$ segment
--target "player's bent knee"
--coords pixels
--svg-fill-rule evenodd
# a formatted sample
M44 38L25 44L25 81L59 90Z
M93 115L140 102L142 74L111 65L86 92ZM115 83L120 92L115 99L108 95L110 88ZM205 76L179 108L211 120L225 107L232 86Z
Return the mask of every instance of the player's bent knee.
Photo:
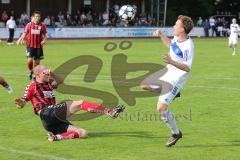
M79 137L84 138L82 137L87 137L88 133L86 130L82 129L78 129L78 131Z
M28 58L27 62L29 63L34 61L33 60L32 58Z
M160 102L158 102L157 107L157 111L161 113L167 110L167 105Z
M83 102L83 100L79 100L78 102L77 100L77 106L80 107L82 106Z
M150 89L149 85L141 85L141 88L144 90L150 90Z
M72 107L70 108L80 108L83 102L83 100L78 100L80 101L69 101L68 105Z

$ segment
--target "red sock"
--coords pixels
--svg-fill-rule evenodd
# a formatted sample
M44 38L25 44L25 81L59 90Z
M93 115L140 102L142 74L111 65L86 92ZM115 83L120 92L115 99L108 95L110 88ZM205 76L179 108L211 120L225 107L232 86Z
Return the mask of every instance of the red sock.
M33 61L29 61L28 64L28 68L31 72L33 68Z
M79 134L77 132L73 131L69 131L62 133L58 135L57 136L56 134L57 138L64 139L74 139L79 138Z
M83 101L83 102L81 106L81 110L87 111L91 112L104 113L105 107L104 107L101 105L93 102Z

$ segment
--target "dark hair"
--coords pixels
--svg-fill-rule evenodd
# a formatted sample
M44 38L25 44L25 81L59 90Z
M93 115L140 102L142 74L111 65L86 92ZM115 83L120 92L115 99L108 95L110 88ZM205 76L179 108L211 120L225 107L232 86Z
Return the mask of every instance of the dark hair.
M178 16L178 21L179 19L182 23L186 34L187 34L193 29L194 25L194 24L191 18L187 16L181 15Z
M37 14L41 15L41 12L39 11L34 11L32 14L33 17L36 13Z

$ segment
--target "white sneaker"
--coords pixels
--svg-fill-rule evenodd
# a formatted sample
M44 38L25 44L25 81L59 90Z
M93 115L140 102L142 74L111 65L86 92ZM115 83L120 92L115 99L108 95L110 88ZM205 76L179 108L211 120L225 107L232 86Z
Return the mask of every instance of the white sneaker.
M6 88L9 94L13 93L13 90L11 86L9 86Z
M233 52L232 55L235 56L236 54L237 53Z

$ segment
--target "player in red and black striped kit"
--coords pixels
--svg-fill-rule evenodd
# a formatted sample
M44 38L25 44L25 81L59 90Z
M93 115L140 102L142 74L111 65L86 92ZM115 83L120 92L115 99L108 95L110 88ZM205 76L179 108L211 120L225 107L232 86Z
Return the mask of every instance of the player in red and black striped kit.
M70 116L77 112L81 110L92 112L105 114L113 118L115 118L124 110L124 106L118 105L112 108L107 108L99 104L93 102L89 102L84 100L74 101L65 101L56 105L54 89L63 82L61 78L56 75L43 65L38 65L33 69L33 73L36 79L31 84L27 86L25 91L22 97L15 100L15 102L18 106L20 108L24 107L27 102L30 101L32 102L35 114L40 116L43 126L47 131L51 133L51 136L47 137L49 141L53 141L67 139L71 139L83 137L87 137L87 131L83 129L73 125L67 120Z
M40 22L40 12L38 11L34 11L31 17L31 22L30 22L25 26L24 31L22 35L17 42L17 45L22 44L26 41L25 40L26 38L27 49L26 54L27 52L28 62L28 68L30 72L29 78L32 79L32 68L40 64L40 60L44 58L43 49L43 45L46 41L46 35L47 31L46 30L46 26Z

